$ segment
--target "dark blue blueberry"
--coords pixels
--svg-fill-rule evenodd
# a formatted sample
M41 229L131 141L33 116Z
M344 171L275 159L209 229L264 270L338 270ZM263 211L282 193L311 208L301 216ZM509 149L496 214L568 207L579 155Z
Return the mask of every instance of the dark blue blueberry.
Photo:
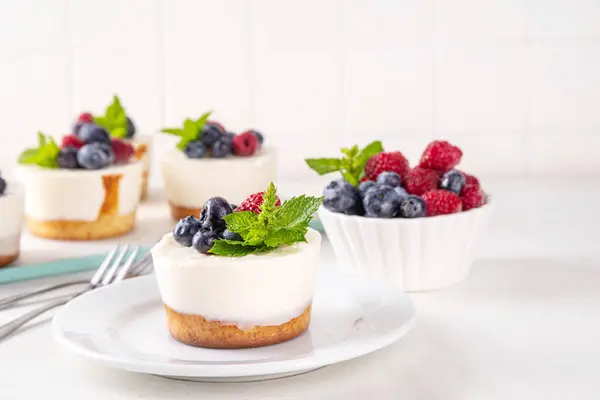
M231 132L227 132L223 135L227 136L230 140L233 140L234 136L235 138L235 133Z
M188 158L195 159L199 159L204 157L206 150L205 146L200 140L196 140L188 143L185 148L184 152Z
M187 216L187 217L180 219L176 225L173 231L173 236L176 242L183 246L187 247L191 247L194 235L197 233L201 226L200 221L196 218L192 216Z
M106 143L110 144L110 138L109 134L106 129L101 126L94 124L83 124L79 130L78 135L82 140L85 144L94 143Z
M400 207L400 216L404 218L414 218L425 217L426 213L426 205L424 201L420 197L413 195L409 195L402 203Z
M232 141L228 136L222 135L218 140L214 142L211 148L211 153L213 157L219 158L223 158L228 156L232 154Z
M402 199L403 200L410 195L408 193L404 188L400 187L394 187L394 189L399 195Z
M394 187L387 185L376 185L367 191L363 200L363 204L366 216L380 218L393 218L399 215L402 199Z
M103 143L91 143L85 145L78 150L77 155L77 161L79 165L86 169L101 169L111 164L114 160L114 154L110 146Z
M264 136L259 132L255 130L251 130L250 132L252 132L254 134L258 141L261 147L264 141Z
M192 244L193 248L197 250L200 253L207 253L212 247L215 239L217 239L219 235L217 231L205 230L200 229L202 230L197 231L192 240Z
M402 181L400 175L395 172L387 171L385 171L380 174L377 178L376 182L381 185L386 185L394 187L400 187L402 183Z
M367 181L361 182L358 187L358 191L361 197L362 198L363 198L367 191L372 187L376 185L376 184L374 181L368 180Z
M57 161L60 168L69 169L75 169L79 167L79 164L77 160L78 149L74 147L69 146L60 150L60 152L57 158Z
M227 229L225 229L222 234L221 236L223 239L237 241L241 241L243 240L241 236L237 233L232 232Z
M460 172L455 170L450 170L452 171L447 172L442 176L440 184L440 188L446 190L453 192L459 195L466 183L466 179L464 175Z
M359 193L357 189L345 180L341 179L330 182L323 191L324 196L323 205L330 211L338 213L343 213L349 215L362 215L362 210L361 201Z
M136 127L134 123L131 119L132 118L127 117L127 127L126 138L133 138L136 132Z
M74 134L79 137L81 128L85 125L93 124L94 123L86 122L77 122L73 127L73 134Z
M0 178L0 195L3 195L5 192L7 185L5 179L4 180L1 176Z
M200 213L199 219L203 230L212 230L218 232L223 232L226 227L223 217L233 212L233 209L226 199L219 197L213 197L206 201Z
M217 126L208 124L204 126L201 133L200 140L205 146L205 147L209 148L218 140L221 135L220 129Z
M210 126L216 128L219 132L221 134L225 134L226 132L221 124L215 122L209 121L207 121L205 125L206 126Z

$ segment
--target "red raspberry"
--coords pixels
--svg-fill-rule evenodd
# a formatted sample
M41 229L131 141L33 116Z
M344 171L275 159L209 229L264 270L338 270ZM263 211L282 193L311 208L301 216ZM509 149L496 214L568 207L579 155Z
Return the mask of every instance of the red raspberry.
M72 147L76 148L77 149L81 148L84 144L84 142L77 136L72 134L70 135L66 135L62 137L61 146L61 148Z
M478 187L480 187L480 183L478 179L474 176L468 174L462 171L458 171L461 172L465 177L466 181L465 185L474 185Z
M264 192L258 192L247 197L233 212L244 211L251 211L256 214L260 214L260 207L264 200L263 198ZM278 198L275 205L280 206L282 201Z
M409 194L420 196L424 193L438 188L439 180L438 172L418 167L415 167L406 174L403 181L403 185Z
M134 150L133 146L129 143L118 138L111 138L111 145L113 152L115 156L115 163L127 163L131 159L134 154Z
M460 198L462 202L462 208L464 212L473 208L477 208L485 204L485 195L477 185L471 184L465 186L462 191Z
M444 190L432 190L422 195L422 199L425 201L427 212L427 216L433 216L456 213L460 212L462 209L462 205L460 197L452 192Z
M77 122L93 122L93 116L91 113L87 112L80 114L77 119Z
M462 150L446 141L432 141L426 148L421 157L419 167L435 170L441 172L446 172L450 170L460 162L462 155Z
M232 140L232 145L234 153L239 156L250 156L254 154L258 146L258 141L255 135L249 132L246 132L235 136Z
M370 180L376 180L380 173L387 171L397 172L403 179L409 170L409 161L398 151L395 152L379 153L371 157L367 162L365 166L365 171L366 177Z
M225 134L226 132L225 128L224 127L221 123L214 121L209 121L211 120L205 122L207 123L205 124L215 126L220 132L221 134Z

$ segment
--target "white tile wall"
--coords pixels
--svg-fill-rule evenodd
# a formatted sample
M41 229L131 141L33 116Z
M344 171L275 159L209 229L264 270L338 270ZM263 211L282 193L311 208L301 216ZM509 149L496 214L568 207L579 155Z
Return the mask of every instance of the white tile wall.
M75 115L84 110L100 111L115 93L119 94L142 131L153 132L166 125L178 124L185 116L196 116L209 109L233 131L253 127L263 130L269 143L279 148L281 178L311 178L302 157L335 154L339 147L381 138L388 148L398 148L415 161L428 141L439 136L457 143L464 149L464 168L480 174L534 175L600 174L600 15L599 0L304 0L4 0L0 2L0 103L3 128L0 133L0 170L9 175L19 150L32 143L37 129L57 135L65 133ZM159 150L170 143L169 138L155 134Z

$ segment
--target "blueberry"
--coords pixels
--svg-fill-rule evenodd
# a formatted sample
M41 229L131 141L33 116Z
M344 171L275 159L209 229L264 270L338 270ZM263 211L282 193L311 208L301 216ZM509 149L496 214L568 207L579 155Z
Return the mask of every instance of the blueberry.
M79 130L78 135L82 140L86 144L98 142L106 143L110 144L110 137L108 132L102 127L98 125L94 124L83 124Z
M199 219L203 230L212 230L218 232L223 232L226 227L223 217L234 212L228 201L221 197L213 197L206 201L201 211Z
M77 160L78 149L74 147L69 146L60 150L60 152L57 158L57 161L60 168L69 169L75 169L79 167L79 164Z
M188 158L195 159L199 159L204 157L205 153L205 148L204 144L199 140L195 140L197 141L192 141L187 144L184 150L184 152Z
M200 229L202 230L197 231L192 240L192 246L200 253L207 253L213 247L214 240L218 238L218 232L209 230L204 230Z
M367 191L372 187L376 185L376 183L375 182L371 180L366 180L368 181L361 182L358 187L358 191L360 195L361 198L363 198Z
M402 183L402 181L400 175L395 172L387 171L385 171L380 174L377 178L377 183L381 185L388 185L394 187L400 187Z
M128 116L127 119L127 127L126 138L131 138L135 135L136 131L136 128L134 123Z
M176 225L173 231L173 236L176 242L183 246L188 247L192 246L192 241L194 236L198 231L201 225L199 220L193 216L187 216L187 217L180 219Z
M218 140L221 135L220 129L214 125L209 125L204 126L201 133L200 140L206 147L210 147Z
M386 218L391 218L396 217L399 213L400 206L402 199L394 187L387 185L376 185L367 191L363 200L363 204L367 217Z
M220 134L224 134L226 133L224 129L220 124L215 122L207 121L205 125L205 126L209 126L218 130Z
M7 184L6 183L5 178L4 180L1 176L0 179L0 195L3 195L5 192Z
M259 132L255 130L251 130L250 132L255 135L261 147L264 141L264 136Z
M81 128L85 125L89 125L94 123L86 122L77 122L73 127L73 134L74 134L79 137Z
M222 238L228 240L238 241L242 241L243 240L241 236L237 233L232 232L227 229L225 229L221 235Z
M231 206L234 211L238 206L232 203L231 202Z
M99 169L110 165L114 160L114 154L109 146L103 143L91 143L85 145L78 150L77 155L77 161L79 165L86 169Z
M324 190L324 198L323 205L332 212L343 213L349 215L358 215L362 214L362 210L360 196L356 188L346 181L341 179L329 183Z
M452 171L447 172L442 176L440 184L440 188L446 190L453 192L457 194L460 194L462 190L466 183L466 179L464 175L460 172L455 170L450 170Z
M229 138L231 141L235 137L235 133L231 132L227 132L223 135Z
M211 151L212 156L218 158L222 158L226 157L232 153L232 143L231 139L224 135L222 135L218 140L214 142L212 146Z
M413 218L424 217L426 214L426 205L424 201L420 197L413 195L409 195L402 203L400 207L400 216L404 218Z
M408 193L404 188L397 186L399 187L394 187L394 190L398 193L402 200L403 200L410 195Z

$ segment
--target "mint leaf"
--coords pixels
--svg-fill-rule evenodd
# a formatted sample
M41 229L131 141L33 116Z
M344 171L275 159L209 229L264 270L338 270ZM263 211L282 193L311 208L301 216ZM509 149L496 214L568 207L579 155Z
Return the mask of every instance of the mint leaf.
M36 162L38 155L38 148L31 148L24 151L23 151L19 157L18 162L18 163L23 164L36 164Z
M305 159L305 161L309 167L315 171L320 175L323 175L341 170L341 160L336 158L320 158L318 159Z
M213 111L208 111L199 118L195 123L199 133L200 132L201 132L205 125L212 112Z
M277 194L277 190L272 181L268 187L265 191L263 195L263 202L261 206L260 205L261 211L261 216L263 213L268 214L272 213L275 208L275 204L276 204L278 199Z
M352 168L357 169L364 170L364 166L371 157L379 153L384 151L381 141L374 141L361 150L356 156L353 161Z
M58 168L57 158L61 150L52 137L44 135L42 132L38 132L38 148L34 148L26 149L19 157L18 162L22 164L32 164L47 168Z
M188 118L185 119L182 128L165 128L160 131L162 132L180 137L180 139L176 146L179 149L184 151L189 142L200 139L201 133L203 128L211 113L210 111L203 114L199 119L195 120Z
M277 247L281 245L290 245L299 242L306 242L305 235L307 230L281 229L282 230L272 231L268 232L264 240L265 244L270 247Z
M282 205L275 210L274 215L270 222L269 227L274 230L283 229L306 229L312 218L319 208L322 202L323 198L321 197L318 198L302 195L285 201Z
M161 132L177 136L182 136L183 134L183 130L178 128L165 128L161 129Z
M258 253L256 252L264 251L264 246L247 246L240 242L236 242L219 239L221 240L215 240L212 247L209 251L209 253L222 256L237 257L245 256L251 254Z
M258 216L254 213L250 211L242 211L238 212L235 212L225 216L223 218L229 230L233 232L238 233L244 237L246 233L254 227L258 222Z
M98 116L94 117L94 122L107 130L111 136L121 138L126 138L128 126L126 112L122 105L118 96L114 95L112 103L108 105L103 116Z

